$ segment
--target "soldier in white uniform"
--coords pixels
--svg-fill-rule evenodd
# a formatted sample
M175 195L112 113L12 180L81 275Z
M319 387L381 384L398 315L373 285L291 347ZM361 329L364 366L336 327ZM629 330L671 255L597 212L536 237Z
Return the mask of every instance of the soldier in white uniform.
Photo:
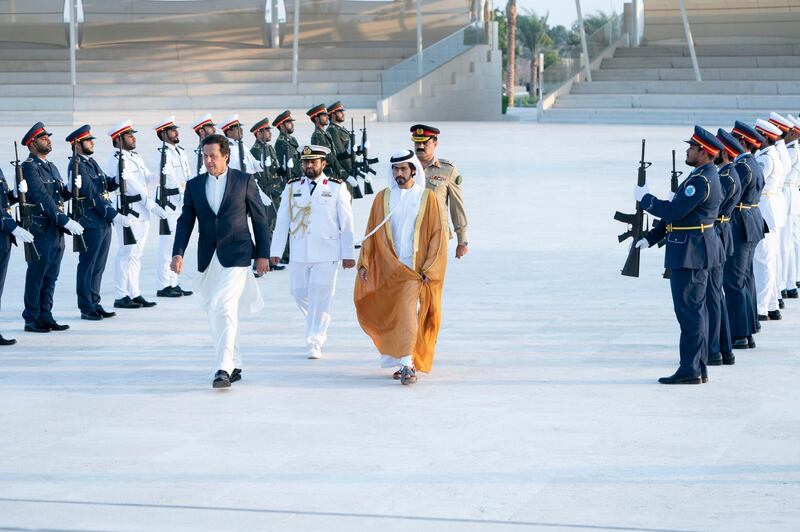
M277 221L271 245L271 264L278 264L289 237L291 253L289 266L290 276L290 290L306 320L306 341L309 359L318 359L327 336L327 331L331 318L331 307L339 264L345 269L355 267L353 220L350 194L340 178L324 176L325 157L330 153L326 147L312 145L299 148L305 177L296 177L289 180L281 198Z
M243 138L243 130L242 125L239 121L238 113L227 118L221 127L223 134L229 139L230 147L230 156L229 167L252 175L263 170L262 166L251 153L251 147L244 143Z
M779 279L780 298L797 298L797 292L795 284L796 278L795 232L800 229L795 226L795 212L800 212L800 192L797 187L800 182L800 175L798 175L798 160L797 141L800 134L792 121L776 113L771 113L769 122L780 130L783 137L776 145L785 149L785 165L787 166L786 177L782 191L786 202L787 213L785 226L781 232L780 252L781 256L781 275Z
M180 141L178 127L175 123L175 116L170 116L159 123L154 129L165 150L165 163L163 169L165 177L165 189L161 191L160 182L160 174L153 174L153 181L150 185L151 192L155 192L155 198L157 202L163 196L167 203L164 209L167 215L165 219L169 228L169 234L163 234L159 230L159 250L157 268L157 281L160 288L157 292L157 297L178 297L192 295L191 291L183 290L178 283L178 274L171 270L172 251L175 235L177 220L181 213L186 182L193 177L185 149L179 145ZM154 158L152 167L162 171L160 167L162 159L161 146L159 146Z
M787 209L782 189L785 178L785 169L778 150L775 145L780 136L780 130L768 122L759 119L755 126L756 130L767 138L768 144L756 153L756 159L762 170L765 182L759 204L759 209L769 230L757 246L754 258L754 276L756 284L758 316L761 321L771 319L776 320L782 317L778 308L780 247L780 230L785 226Z
M130 309L156 306L155 302L146 301L142 296L140 286L141 258L144 250L149 230L151 213L155 215L155 219L166 216L166 212L158 206L151 196L148 183L153 177L140 154L134 151L136 147L135 131L129 119L112 128L108 133L112 140L115 150L111 155L106 166L105 173L119 184L119 154L122 154L124 182L131 212L131 229L136 240L136 244L128 245L123 244L123 228L121 224L114 225L119 245L116 260L115 283L115 308L126 308Z
M793 218L793 224L795 229L794 234L795 264L795 271L789 273L795 277L793 279L795 291L788 290L788 298L794 298L798 297L798 293L797 288L800 288L800 196L796 204L793 200L790 210L790 214ZM796 183L793 185L796 191L800 186L800 119L792 115L788 115L789 120L793 123L795 130L794 130L799 139L793 142L795 149L796 158L794 162Z
M213 121L213 116L209 113L195 123L192 127L198 138L198 147L194 150L196 158L194 169L195 169L193 176L199 175L207 171L204 165L200 144L205 137L216 133L216 125Z

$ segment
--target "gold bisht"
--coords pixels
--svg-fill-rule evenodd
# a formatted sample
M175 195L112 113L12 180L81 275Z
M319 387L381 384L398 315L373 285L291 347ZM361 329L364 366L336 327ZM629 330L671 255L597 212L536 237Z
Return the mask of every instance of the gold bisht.
M432 366L435 346L441 322L441 297L446 266L447 246L446 233L443 229L436 197L428 190L424 190L416 220L413 247L414 251L413 270L399 261L393 245L391 220L386 222L376 233L363 242L357 267L366 267L369 279L364 283L357 275L354 292L354 300L359 323L372 340L380 353L397 358L412 354L415 368L428 373ZM382 222L389 211L388 188L376 194L365 235ZM423 284L423 274L429 279L427 284Z

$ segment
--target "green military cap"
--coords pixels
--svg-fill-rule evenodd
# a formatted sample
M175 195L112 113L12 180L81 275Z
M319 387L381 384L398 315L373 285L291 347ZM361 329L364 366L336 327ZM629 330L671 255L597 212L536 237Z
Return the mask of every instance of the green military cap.
M327 108L327 113L330 114L340 111L344 111L346 110L343 106L341 102L342 101L336 101L328 107Z
M269 119L266 117L256 123L250 130L251 133L254 133L262 129L268 128L267 129L271 128Z
M328 114L327 108L324 103L319 105L315 106L308 110L306 114L309 118L313 120L317 116L321 114Z
M278 115L272 123L272 127L277 127L287 121L296 121L292 117L290 112L291 111L287 110L282 113Z

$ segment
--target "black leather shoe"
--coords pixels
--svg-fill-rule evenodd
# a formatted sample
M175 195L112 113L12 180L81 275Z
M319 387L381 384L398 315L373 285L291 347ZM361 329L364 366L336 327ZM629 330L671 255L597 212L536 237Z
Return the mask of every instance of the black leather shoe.
M50 328L38 322L26 322L24 327L24 331L29 332L41 333L45 333L50 332Z
M787 298L787 289L786 291L785 289L780 291L781 298Z
M93 312L89 312L91 313L81 313L81 319L86 320L95 321L99 321L103 319L103 318L99 313Z
M273 271L282 271L286 269L286 266L279 264L277 265L270 265L270 270Z
M729 353L722 353L722 361L723 365L734 365L735 363L735 356L732 351Z
M145 300L141 295L134 298L133 297L132 301L141 305L142 307L147 308L153 307L157 305L157 303L156 302L152 302Z
M242 370L238 368L235 368L230 376L230 383L233 383L238 381L242 379Z
M105 311L105 310L102 306L98 305L95 308L95 312L101 316L105 319L115 317L116 313L115 312L111 312Z
M783 309L785 308L785 304L783 299L779 299L778 301L778 305L779 309Z
M258 272L255 270L253 270L253 274L255 278L260 278L264 275L263 274Z
M756 322L755 325L755 329L756 329L755 333L760 333L761 329L761 327L760 323Z
M128 295L123 298L115 300L114 305L115 308L136 309L141 308L142 305L132 300Z
M751 335L747 337L748 344L748 348L752 349L756 347L756 344L754 340L752 335Z
M798 288L800 288L800 281L799 281L795 283Z
M57 323L53 318L49 320L40 320L40 325L47 327L51 330L56 331L63 331L67 330L71 327L66 324L61 324Z
M0 335L0 346L6 346L13 345L17 343L16 339L7 339Z
M683 375L679 375L676 371L676 373L669 377L663 377L658 379L658 382L662 384L701 384L701 376Z
M717 353L718 354L711 354L709 355L707 365L710 366L719 366L723 364L723 358L721 354Z
M782 320L782 316L779 309L774 311L770 311L768 312L768 316L770 320Z
M157 291L157 297L169 297L171 298L182 297L183 293L170 286L164 288Z
M745 349L749 348L749 343L747 337L738 337L740 338L735 338L733 339L733 343L732 345L733 349Z
M215 375L212 384L212 388L227 388L231 386L230 378L227 372L223 370L218 370Z
M787 293L785 297L789 299L796 299L800 297L800 294L799 294L797 289L790 289L792 290L787 290Z
M189 296L193 295L193 291L185 290L180 287L180 285L176 285L173 289L179 292L184 296Z
M702 362L700 363L701 369L701 383L707 383L709 379L708 378L707 365Z
M764 315L758 314L758 316L757 316L759 321L767 321L770 319L768 315Z

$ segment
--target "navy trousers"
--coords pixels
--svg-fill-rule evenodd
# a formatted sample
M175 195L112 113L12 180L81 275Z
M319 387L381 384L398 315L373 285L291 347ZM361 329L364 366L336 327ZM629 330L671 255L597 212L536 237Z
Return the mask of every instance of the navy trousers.
M11 250L10 238L6 235L0 235L0 239L4 239L5 242L0 243L0 300L2 297L3 291L7 273Z
M757 242L752 242L748 259L747 261L749 266L748 274L746 282L750 296L750 302L751 306L749 314L750 323L749 324L750 334L756 334L757 332L758 317L757 300L757 294L754 273L753 263Z
M704 367L707 362L708 350L708 313L706 307L706 296L708 280L708 269L687 269L681 268L671 270L670 283L675 314L681 329L679 346L680 350L680 366L678 372L679 376L700 377L702 373L701 366Z
M54 227L50 227L41 234L36 236L34 242L40 255L40 260L28 262L25 282L24 303L25 308L22 314L25 323L52 319L53 297L65 246L63 236L59 230Z
M78 307L82 313L94 313L100 302L100 291L102 279L106 265L111 242L111 228L108 224L102 227L85 229L83 236L88 250L80 253L77 268L76 288Z
M709 269L708 274L706 305L709 323L708 350L709 355L715 355L732 352L732 343L726 299L726 295L723 290L724 281L723 264Z
M748 281L752 264L749 260L753 243L749 242L736 242L733 256L728 258L725 264L723 276L723 285L731 335L735 338L744 338L751 334L752 304Z

